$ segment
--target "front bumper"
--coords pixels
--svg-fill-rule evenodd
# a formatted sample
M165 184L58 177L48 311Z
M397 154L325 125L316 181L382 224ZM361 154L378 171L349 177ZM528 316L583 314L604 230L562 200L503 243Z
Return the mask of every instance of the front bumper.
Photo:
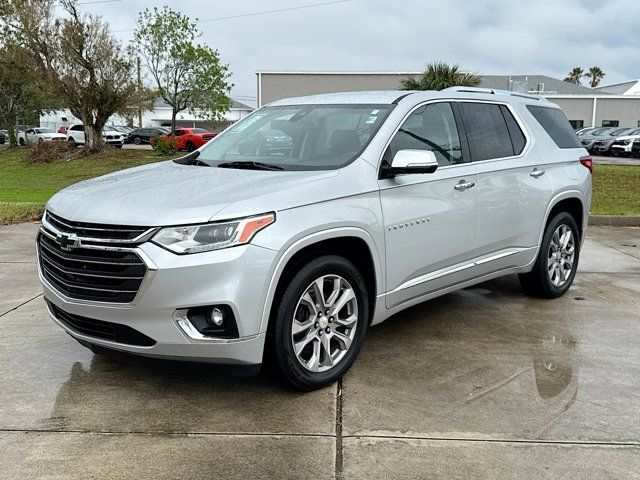
M39 273L46 299L63 311L69 314L112 323L126 325L156 341L153 346L139 346L120 343L84 334L57 319L50 308L49 313L55 322L76 339L113 350L151 357L182 360L253 365L261 363L265 336L260 330L263 308L266 298L266 290L276 255L276 251L253 245L246 245L210 252L187 255L176 255L148 241L134 248L147 265L148 272L138 294L131 304L120 304L70 299L57 290ZM226 303L233 311L238 327L239 339L193 338L180 324L186 308Z
M630 145L614 145L610 148L612 153L621 154L630 154L632 150L632 144L628 144Z

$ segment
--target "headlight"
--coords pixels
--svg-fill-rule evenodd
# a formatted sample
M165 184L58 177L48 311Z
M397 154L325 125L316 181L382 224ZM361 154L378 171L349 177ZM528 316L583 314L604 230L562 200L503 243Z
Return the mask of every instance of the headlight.
M632 140L624 140L624 144L627 145L631 144L634 141Z
M162 228L152 239L153 242L177 254L187 254L203 252L249 243L256 233L275 221L275 213L261 215L225 222Z

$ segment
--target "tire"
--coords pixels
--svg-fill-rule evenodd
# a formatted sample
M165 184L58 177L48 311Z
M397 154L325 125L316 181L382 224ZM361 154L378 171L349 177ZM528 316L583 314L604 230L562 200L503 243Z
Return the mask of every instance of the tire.
M295 274L278 299L273 320L271 342L268 348L269 361L281 378L294 388L305 391L315 390L330 385L342 377L354 362L362 346L368 323L368 294L363 276L351 262L341 256L325 255L308 262ZM323 279L323 304L320 313L314 304L318 299L314 285L318 279ZM326 312L330 312L331 305L338 308L337 314L327 317ZM338 307L340 299L348 299L342 307ZM338 292L331 303L331 292ZM299 355L295 351L294 342L299 348ZM295 323L298 332L292 335ZM326 354L326 344L332 353ZM303 301L305 295L312 303ZM346 294L351 290L353 298ZM308 321L310 326L303 328Z
M534 296L551 299L560 297L569 289L575 277L579 262L580 246L580 235L574 218L568 212L560 212L547 224L537 259L531 272L519 275L520 283L525 291ZM562 247L564 236L567 232L571 233L566 247ZM555 249L556 243L560 245L560 256ZM567 268L570 263L571 268L567 275Z
M23 138L19 138L19 143L21 146L25 146L26 144L25 139Z
M133 138L132 143L136 145L141 145L142 141L141 138L136 136L136 137Z
M188 152L192 152L197 149L196 148L195 144L191 141L187 141L189 142L186 142L186 149Z
M73 137L69 137L68 140L68 142L71 148L73 148L77 147L77 145Z

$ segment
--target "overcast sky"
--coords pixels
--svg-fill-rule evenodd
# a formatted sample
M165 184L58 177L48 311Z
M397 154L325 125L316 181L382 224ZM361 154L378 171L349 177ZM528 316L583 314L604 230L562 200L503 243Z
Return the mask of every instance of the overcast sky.
M268 14L201 22L202 40L219 51L224 62L230 65L234 87L231 94L242 101L256 98L256 70L350 71L420 71L427 62L438 60L459 64L463 69L483 74L545 74L562 79L573 66L599 66L607 73L603 85L640 78L640 48L637 0L560 0L541 2L506 0L402 0L350 0L332 4ZM147 6L167 5L195 19L205 20L322 3L331 0L180 0L150 1L134 0L112 1L108 3L84 4L82 9L104 16L120 39L128 41L131 34L122 30L134 28L137 12Z

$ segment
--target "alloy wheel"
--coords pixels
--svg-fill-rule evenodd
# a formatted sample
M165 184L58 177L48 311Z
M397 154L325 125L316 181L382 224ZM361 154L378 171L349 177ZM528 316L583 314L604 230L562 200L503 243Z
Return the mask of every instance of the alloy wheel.
M308 286L298 301L292 321L291 336L293 349L297 359L304 368L313 372L322 372L332 369L343 360L350 348L355 336L358 319L358 307L355 292L351 285L342 277L338 275L325 275L318 278Z
M574 236L572 230L568 225L562 224L555 231L551 239L548 255L547 264L547 269L550 281L556 287L562 287L570 277L574 267L575 249L576 248Z

